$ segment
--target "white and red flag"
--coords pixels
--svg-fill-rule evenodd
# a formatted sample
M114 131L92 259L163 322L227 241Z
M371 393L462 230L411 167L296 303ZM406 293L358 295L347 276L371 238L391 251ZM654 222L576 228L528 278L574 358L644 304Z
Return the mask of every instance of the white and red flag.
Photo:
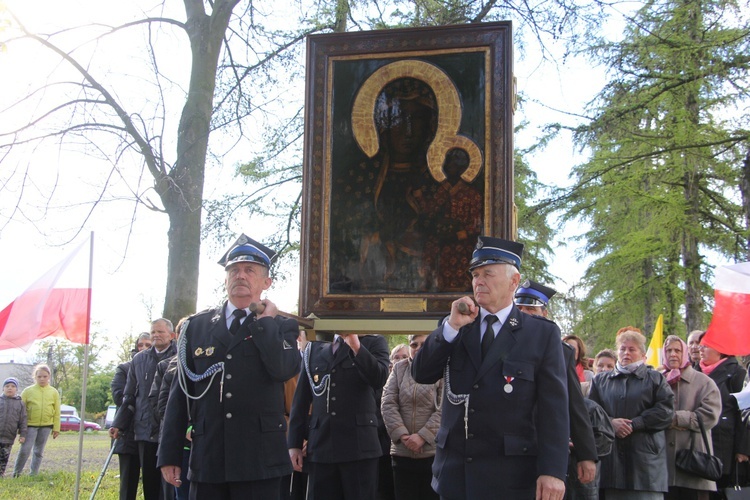
M90 276L91 270L90 254L87 239L62 261L51 269L0 312L0 350L15 348L28 349L34 341L52 336L66 339L74 343L88 344L91 296Z
M715 301L711 323L701 343L706 345L724 354L739 356L750 354L750 262L746 262L729 266L721 267L716 270Z

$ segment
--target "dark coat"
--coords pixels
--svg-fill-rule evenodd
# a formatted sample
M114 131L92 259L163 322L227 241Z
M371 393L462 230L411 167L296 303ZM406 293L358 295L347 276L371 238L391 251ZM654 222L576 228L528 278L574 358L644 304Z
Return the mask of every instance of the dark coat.
M117 366L111 385L111 392L113 397L113 401L119 410L122 405L127 378L128 373L131 365L131 361L127 361ZM138 447L134 439L134 433L131 425L126 428L120 428L120 435L116 441L114 453L118 454L123 454L138 455Z
M19 395L10 398L5 396L4 394L0 394L0 444L13 444L17 436L26 438L27 432L27 417L26 406Z
M172 362L176 363L176 356L171 356L160 361L157 365L148 397L155 419L160 431L161 431L162 422L166 406L166 400L164 403L164 407L160 410L159 406L160 402L160 395L163 384L165 373L170 365L177 366ZM167 386L167 392L166 396L168 399L168 394L169 386Z
M550 320L521 313L514 305L485 358L481 360L480 333L480 316L471 324L460 329L457 337L451 344L444 339L442 326L430 334L414 360L412 373L417 383L432 384L442 377L448 363L450 380L444 380L441 424L436 440L437 449L433 467L433 487L441 496L476 500L534 498L538 475L550 475L565 481L568 458L569 420L566 371L563 359L559 328ZM449 386L453 394L469 395L468 410L464 404L453 404L449 397ZM505 389L507 384L513 388L509 393ZM513 377L509 384L506 377Z
M718 424L711 431L714 455L720 458L723 464L723 475L733 474L732 465L735 461L735 453L750 454L750 444L746 427L743 423L736 399L729 394L742 391L745 376L747 372L742 368L734 357L729 357L708 375L716 384L720 392L722 408Z
M637 491L668 492L668 477L665 430L672 424L674 395L662 374L643 364L632 374L624 374L616 370L597 374L592 383L590 395L590 399L599 404L611 418L626 418L632 420L633 434L622 439L616 437L611 454L602 458L600 487Z
M567 383L569 402L570 430L570 439L573 444L572 457L578 462L588 460L596 462L599 458L597 451L594 433L582 392L581 387L576 371L575 349L563 342L563 351L567 372Z
M308 438L307 451L307 461L323 463L339 463L380 457L383 453L378 433L377 405L376 396L387 380L389 363L389 353L386 340L381 336L368 335L359 337L361 346L356 357L346 343L340 346L334 356L331 342L309 342L308 374L305 370L299 378L293 401L288 440L289 448L302 448L304 439ZM314 396L311 384L322 383L326 375L330 376L328 389ZM312 403L312 411L308 422L308 411Z
M157 353L154 346L140 352L134 356L127 376L127 380L123 395L123 402L116 415L112 426L118 429L128 428L132 425L135 440L154 443L158 442L159 434L159 426L154 412L148 398L157 365L160 361L175 355L176 351L175 343L171 342L169 346L161 353Z
M159 420L163 423L164 416L166 412L166 408L172 383L176 375L177 369L177 357L175 356L169 360L161 381L159 392L157 396L156 409Z
M296 346L298 323L282 317L247 318L234 336L228 332L224 306L199 313L191 317L179 340L178 374L171 385L158 455L158 466L181 466L185 433L190 421L193 425L192 448L188 476L191 481L211 483L242 482L273 478L290 474L292 469L286 445L286 422L284 414L284 383L299 371L299 353ZM223 370L196 382L190 381L185 372L185 364L191 372L201 375L218 363L223 363ZM179 384L180 377L184 374L189 395L202 397L189 400L190 414L187 410L188 401Z

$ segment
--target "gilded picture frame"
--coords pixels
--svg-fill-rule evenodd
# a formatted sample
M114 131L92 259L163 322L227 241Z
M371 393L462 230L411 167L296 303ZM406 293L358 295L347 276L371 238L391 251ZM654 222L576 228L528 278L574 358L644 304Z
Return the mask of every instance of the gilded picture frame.
M300 314L325 318L364 318L439 317L449 310L452 300L472 292L467 266L478 235L513 237L513 117L512 32L510 22L491 23L308 36L301 258Z

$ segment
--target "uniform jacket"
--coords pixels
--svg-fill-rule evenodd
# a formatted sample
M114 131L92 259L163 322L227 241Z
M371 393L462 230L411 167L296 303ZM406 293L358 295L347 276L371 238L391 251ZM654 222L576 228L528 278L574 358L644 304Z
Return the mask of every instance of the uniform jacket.
M573 444L572 457L579 461L598 461L598 456L593 429L589 415L576 371L575 350L563 341L563 352L567 373L567 383L569 402L570 432L570 439Z
M21 397L26 405L29 426L53 426L53 431L60 432L60 396L57 390L50 385L44 387L34 384L23 390Z
M190 421L193 427L192 446L188 476L191 481L218 483L267 479L291 474L292 468L286 445L286 421L284 415L284 382L298 373L300 359L296 344L298 325L296 321L279 316L257 319L252 315L246 319L235 336L228 332L224 307L205 311L192 316L180 339L177 379L184 371L183 360L189 370L197 374L204 374L212 366L223 362L223 370L196 382L185 377L188 390L193 397L205 394L198 399L190 400L190 415L187 410L188 402L176 379L171 385L158 454L158 466L170 465L181 466L185 433Z
M565 481L568 457L569 423L566 368L564 364L559 328L551 321L522 313L514 306L502 326L485 359L481 360L480 333L480 314L474 322L461 328L456 339L451 344L444 339L442 326L430 334L414 360L412 374L418 383L430 384L442 377L447 363L450 380L444 380L441 424L436 440L437 449L433 467L433 487L441 496L477 500L534 498L537 476L550 475ZM469 396L467 405L451 403L451 394Z
M0 397L0 444L13 444L17 435L25 439L27 433L27 416L26 407L20 396L9 398L2 394Z
M600 487L639 491L667 492L668 482L665 431L672 423L674 395L662 374L643 364L632 374L625 374L615 371L597 374L592 384L590 399L600 404L611 418L624 418L631 419L634 432L626 438L616 438L611 453L602 459Z
M384 389L381 408L384 422L391 441L390 454L415 459L435 456L435 440L440 424L441 411L439 398L443 395L440 389L441 383L425 385L416 383L411 375L412 360L406 359L395 364ZM400 440L402 435L418 433L425 442L421 453L416 454L407 448Z
M122 405L127 378L128 373L130 369L131 361L127 361L117 366L111 385L111 390L114 403L119 409ZM120 434L115 444L115 453L120 454L127 454L138 455L138 447L135 441L132 426L125 429L120 429Z
M733 479L732 465L735 461L735 453L750 454L750 440L746 427L742 424L741 414L735 398L729 394L741 391L746 373L734 357L731 357L715 368L708 376L715 382L720 392L722 405L720 418L718 423L712 430L712 441L715 455L723 461L723 475L731 474Z
M149 394L156 370L157 364L162 360L173 356L176 352L175 342L171 342L169 346L160 354L156 352L156 348L153 346L138 353L134 356L127 376L127 380L123 395L123 403L116 415L112 426L121 429L132 427L135 441L158 442L159 434L159 427L154 410L149 401Z
M298 381L293 401L288 440L289 448L302 448L303 440L307 438L307 461L322 463L339 463L380 457L383 453L378 434L378 429L376 393L385 384L388 375L389 353L386 340L381 336L368 335L359 337L361 347L356 357L347 344L341 344L334 356L331 342L309 342L308 374L305 368ZM329 379L325 390L314 393L311 384L320 384ZM312 412L308 419L308 411L312 403Z
M716 483L685 472L675 467L675 457L678 450L689 449L693 444L695 450L707 453L712 453L712 449L706 450L697 420L699 414L707 433L708 441L711 448L711 429L717 424L721 411L721 396L715 383L707 376L689 366L682 370L681 379L675 384L670 386L675 394L674 415L672 425L666 430L667 452L669 479L669 486L675 486L699 490L716 491Z

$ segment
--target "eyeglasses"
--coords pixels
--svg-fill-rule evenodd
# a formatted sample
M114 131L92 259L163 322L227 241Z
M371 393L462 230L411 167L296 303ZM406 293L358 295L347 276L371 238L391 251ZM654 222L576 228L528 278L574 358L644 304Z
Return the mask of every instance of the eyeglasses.
M409 347L413 349L417 349L424 345L424 342L413 342L409 344Z

